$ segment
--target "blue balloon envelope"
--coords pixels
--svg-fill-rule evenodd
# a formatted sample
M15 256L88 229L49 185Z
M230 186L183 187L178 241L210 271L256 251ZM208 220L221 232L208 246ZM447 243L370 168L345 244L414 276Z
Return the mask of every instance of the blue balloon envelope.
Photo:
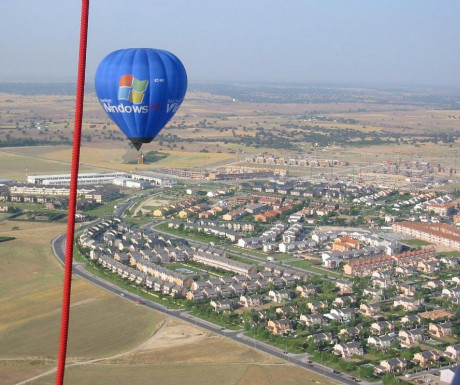
M106 56L99 65L96 73L95 86L98 98L103 108L114 122L132 142L138 151L143 143L150 143L168 122L179 108L185 96L187 85L187 76L184 66L178 58L168 51L144 48L116 50Z

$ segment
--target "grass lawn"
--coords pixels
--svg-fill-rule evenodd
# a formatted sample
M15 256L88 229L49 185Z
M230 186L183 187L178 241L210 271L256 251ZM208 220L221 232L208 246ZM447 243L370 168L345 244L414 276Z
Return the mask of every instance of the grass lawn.
M168 268L176 271L179 269L186 269L191 271L199 275L210 274L202 270L196 268L187 264L179 263L169 263L171 264L167 264L167 266Z
M242 253L255 256L256 257L262 258L266 259L267 257L271 257L278 261L281 261L294 258L294 256L290 254L286 253L277 253L267 254L260 251L255 250L245 249L235 246L226 246L227 249L234 251L238 253Z
M114 211L114 206L117 204L114 202L108 202L110 203L103 204L93 209L92 209L85 211L86 214L97 217L102 217L112 215Z
M239 256L233 254L229 254L229 258L234 260L237 261L248 264L256 265L260 264L258 262L250 259Z
M406 244L413 247L419 247L431 245L433 244L429 242L417 239L406 239L400 241L401 243Z
M150 217L134 218L130 217L132 218L128 218L124 221L128 223L139 227L146 224L154 221L154 218Z
M221 239L211 235L203 234L199 234L195 232L181 231L177 229L169 228L167 223L162 223L153 227L160 231L174 235L188 240L201 242L206 243L215 242L213 243L218 244L222 242Z
M275 259L275 260L279 261L283 261L285 260L294 258L294 256L290 254L286 253L274 253L269 255Z
M440 256L451 257L460 257L460 251L450 251L448 252L440 252L439 254Z
M314 262L310 260L306 260L302 259L297 261L287 262L286 264L290 265L321 274L329 275L330 276L334 277L343 278L344 276L345 275L335 272L320 268L317 266L321 266L319 264Z
M2 202L2 205L8 206L31 211L45 213L51 213L56 214L54 213L59 212L65 213L68 211L65 209L56 209L52 210L46 209L45 204L41 204L14 202Z

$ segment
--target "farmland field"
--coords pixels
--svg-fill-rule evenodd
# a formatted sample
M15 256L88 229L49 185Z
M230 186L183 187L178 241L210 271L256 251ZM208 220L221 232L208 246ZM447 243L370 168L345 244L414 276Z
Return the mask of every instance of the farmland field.
M137 154L123 135L105 115L93 93L88 92L85 101L81 159L82 171L143 170L154 167L177 168L213 168L243 163L247 155L269 152L276 156L303 155L326 159L348 160L358 167L357 172L372 171L370 166L382 164L389 159L415 160L457 167L458 122L460 118L458 111L451 109L454 94L452 90L409 89L405 91L350 88L338 88L333 103L330 99L330 90L316 90L313 96L308 88L250 86L232 86L225 89L215 88L215 92L199 87L188 92L185 102L173 119L153 142L142 147L145 152L159 151L168 156L151 164L141 165L125 163L136 159ZM0 106L4 111L0 117L0 165L7 164L12 167L0 167L0 177L9 177L24 180L26 174L68 172L73 118L74 97L66 95L20 95L0 93ZM297 175L306 175L305 168L292 167L289 171ZM35 141L33 147L16 147L20 141ZM307 174L317 174L312 169ZM46 146L37 146L41 142Z

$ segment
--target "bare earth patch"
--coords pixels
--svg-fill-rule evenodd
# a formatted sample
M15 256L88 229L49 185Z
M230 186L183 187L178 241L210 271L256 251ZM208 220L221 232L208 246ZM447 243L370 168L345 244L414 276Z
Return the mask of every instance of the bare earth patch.
M138 346L137 351L145 351L177 347L197 343L206 338L205 332L190 325L184 324L170 325L169 318L162 327L150 338L140 345Z

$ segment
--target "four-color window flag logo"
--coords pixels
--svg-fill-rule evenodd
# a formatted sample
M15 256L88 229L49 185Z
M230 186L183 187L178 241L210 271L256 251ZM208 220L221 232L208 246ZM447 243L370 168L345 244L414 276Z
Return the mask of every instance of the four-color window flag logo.
M140 80L136 79L133 75L123 75L120 79L118 93L118 99L132 102L134 104L142 104L144 98L145 92L148 86L149 80Z

